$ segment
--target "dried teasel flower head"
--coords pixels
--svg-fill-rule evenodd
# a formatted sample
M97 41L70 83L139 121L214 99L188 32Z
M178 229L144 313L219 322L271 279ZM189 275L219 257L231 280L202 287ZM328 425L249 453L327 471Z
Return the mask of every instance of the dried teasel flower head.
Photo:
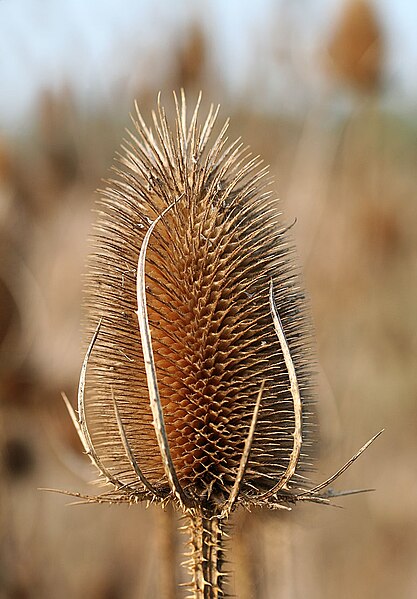
M138 112L135 134L125 146L115 180L110 182L101 199L86 280L87 335L91 337L100 320L101 326L90 358L86 402L93 446L114 479L141 492L176 501L183 507L200 506L221 513L230 499L255 412L254 432L250 434L251 448L235 500L258 503L282 477L282 488L302 482L299 473L307 467L312 394L311 331L291 243L259 156L254 159L240 141L227 146L226 127L210 142L217 112L212 109L202 126L198 121L198 106L187 125L184 98L177 110L175 129L171 130L161 104L154 115L154 133L149 130ZM144 477L139 480L125 447L126 441ZM306 437L301 453L301 436Z
M344 81L358 91L366 93L376 93L380 90L383 72L384 44L381 26L377 17L376 10L369 0L347 0L343 6L340 18L336 24L332 37L328 45L329 66L334 75Z
M339 473L315 488L307 488L304 474L308 471L314 436L311 327L287 226L283 225L277 201L269 188L268 170L239 141L227 143L227 124L215 135L213 131L218 110L211 108L205 121L199 122L199 102L188 121L184 94L178 102L175 96L176 116L172 128L160 101L150 130L138 110L134 119L135 133L130 133L119 158L119 166L100 199L86 281L86 335L91 341L81 370L77 415L68 405L85 450L99 470L102 481L112 484L112 490L86 500L132 502L143 500L164 503L172 502L189 517L192 540L191 565L195 597L220 597L222 524L237 505L287 508L298 500L329 502L323 490Z

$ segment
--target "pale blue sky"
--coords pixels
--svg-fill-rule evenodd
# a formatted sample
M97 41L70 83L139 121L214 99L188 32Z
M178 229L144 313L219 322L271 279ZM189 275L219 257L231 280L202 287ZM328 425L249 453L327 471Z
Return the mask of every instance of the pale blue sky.
M151 87L158 84L158 77L169 67L173 49L193 15L204 16L201 20L210 40L212 52L212 68L227 85L224 91L238 96L247 88L253 78L264 75L265 95L276 101L274 94L280 94L287 84L288 71L274 67L271 81L266 49L271 40L278 49L291 47L296 62L307 74L306 85L314 84L314 72L308 82L310 65L341 5L340 0L204 0L125 0L121 3L114 0L0 0L0 127L7 127L25 118L39 88L60 86L65 80L74 84L80 97L86 99L106 97L117 81L124 81L128 87L133 72L137 84L140 78ZM387 51L386 73L391 96L410 105L417 102L417 0L373 0L386 33Z

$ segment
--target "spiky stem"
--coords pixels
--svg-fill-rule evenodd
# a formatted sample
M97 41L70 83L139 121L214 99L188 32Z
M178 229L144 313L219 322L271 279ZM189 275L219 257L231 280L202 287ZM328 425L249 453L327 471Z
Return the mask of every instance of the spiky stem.
M222 520L217 517L206 517L200 512L189 517L190 546L191 548L190 559L188 564L192 579L192 590L191 599L219 599L224 597L223 583L224 575L222 569L225 537L224 533Z

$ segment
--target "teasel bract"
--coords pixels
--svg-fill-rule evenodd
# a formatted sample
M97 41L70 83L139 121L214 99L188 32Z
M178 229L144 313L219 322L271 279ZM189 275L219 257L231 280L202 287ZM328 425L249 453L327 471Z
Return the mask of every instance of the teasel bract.
M160 101L153 117L153 129L147 127L138 109L134 118L135 131L122 147L115 175L101 195L87 268L85 288L85 331L89 344L81 371L78 396L78 414L67 404L85 450L100 473L100 480L113 488L86 501L172 504L187 517L191 548L189 562L192 597L211 598L223 596L224 529L234 508L264 506L275 509L289 509L298 499L328 503L330 495L323 490L356 456L331 478L314 488L306 479L314 450L313 377L314 362L310 316L295 260L293 246L270 186L267 169L239 140L229 144L226 134L228 122L214 135L218 110L211 107L205 120L199 120L200 97L188 121L184 93L178 101L174 94L176 115L171 126Z

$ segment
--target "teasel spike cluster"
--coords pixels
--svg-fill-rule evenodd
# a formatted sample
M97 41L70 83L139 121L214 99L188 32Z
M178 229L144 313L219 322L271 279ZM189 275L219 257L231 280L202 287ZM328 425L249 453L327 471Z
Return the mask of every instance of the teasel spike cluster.
M293 246L269 188L268 171L258 156L254 158L240 141L227 144L227 121L210 145L218 112L212 105L204 122L199 124L200 95L188 126L185 95L179 102L174 94L176 112L174 133L159 99L157 113L152 113L153 131L148 128L138 109L134 121L136 133L130 133L119 157L120 166L101 197L87 270L85 293L86 334L90 339L80 373L77 413L64 398L85 451L100 474L100 481L113 487L97 496L72 495L87 502L172 504L187 517L191 551L189 564L192 597L203 599L224 597L224 541L230 515L238 507L266 506L272 509L289 509L298 501L330 502L339 493L325 490L366 448L376 436L333 476L313 488L306 480L315 441L313 399L314 394L312 336L307 304L294 263Z

